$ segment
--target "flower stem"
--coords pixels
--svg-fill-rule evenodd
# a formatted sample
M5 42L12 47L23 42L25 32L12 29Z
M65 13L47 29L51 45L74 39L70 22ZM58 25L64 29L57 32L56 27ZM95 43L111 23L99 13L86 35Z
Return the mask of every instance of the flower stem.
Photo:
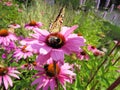
M56 61L53 60L54 70L55 76L57 75L56 66ZM57 77L55 77L56 79L56 83L57 85L56 90L59 90L58 84L58 80Z
M114 90L120 83L120 76L106 89L108 90Z
M120 55L112 65L114 66L120 59Z
M92 77L91 75L91 78L88 82L86 86L87 89L87 87L93 80L100 69L106 62L108 57L106 57L103 62L99 65L97 69L94 73ZM116 43L116 44L110 52L109 54L108 52L108 56L110 56L117 46L118 46L119 42Z
M56 61L53 61L54 69L55 77L56 75Z

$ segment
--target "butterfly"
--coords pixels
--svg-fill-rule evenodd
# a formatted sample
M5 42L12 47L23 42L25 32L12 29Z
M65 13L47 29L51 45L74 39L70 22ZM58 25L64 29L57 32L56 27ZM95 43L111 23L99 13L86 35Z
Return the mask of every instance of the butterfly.
M52 33L59 32L60 31L63 23L63 20L65 11L65 7L62 7L60 10L60 11L54 22L50 24L50 26L48 30L50 30L48 31Z

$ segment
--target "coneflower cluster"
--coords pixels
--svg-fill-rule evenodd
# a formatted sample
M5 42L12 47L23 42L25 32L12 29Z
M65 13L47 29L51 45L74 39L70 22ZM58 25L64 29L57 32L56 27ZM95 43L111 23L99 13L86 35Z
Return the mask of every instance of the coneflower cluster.
M65 55L71 56L70 55L73 53L79 56L81 60L86 59L88 60L88 57L86 53L85 55L81 47L85 46L85 41L84 37L74 33L73 34L74 30L79 26L75 25L71 27L65 27L67 26L62 27L60 31L58 32L52 33L47 30L43 30L39 28L43 25L41 22L37 22L33 20L29 22L31 23L25 24L25 30L28 30L28 32L32 30L32 34L30 34L30 37L24 37L18 36L13 32L7 29L1 29L0 32L0 49L4 51L5 52L1 55L3 60L0 62L5 64L0 64L0 65L4 65L2 66L0 66L0 77L1 83L0 81L0 86L4 85L3 88L5 88L7 90L9 85L8 85L9 83L11 87L13 86L12 79L11 81L10 76L12 76L16 78L20 78L15 74L20 74L17 70L18 67L10 67L10 65L5 63L5 60L9 58L6 57L10 54L11 56L11 60L10 58L9 63L13 63L14 62L18 63L23 61L27 63L23 63L19 68L21 68L21 70L25 69L30 70L35 70L39 72L33 76L34 78L36 77L35 81L32 82L32 85L37 84L37 86L36 90L40 89L47 90L50 88L52 90L59 87L59 83L58 85L59 82L65 90L65 84L66 82L71 83L75 80L76 74L72 71L74 67L67 62L65 62ZM14 24L16 23L9 25L9 28L11 28L15 30L18 28L20 29L21 28L19 24ZM31 59L33 60L31 61L29 61L31 57L35 57Z

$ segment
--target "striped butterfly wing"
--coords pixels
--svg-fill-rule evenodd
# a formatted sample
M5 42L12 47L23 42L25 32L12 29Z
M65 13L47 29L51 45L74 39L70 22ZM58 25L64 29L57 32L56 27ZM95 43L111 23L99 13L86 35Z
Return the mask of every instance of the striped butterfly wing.
M50 25L49 30L49 32L53 33L58 32L60 31L63 23L63 20L65 11L65 7L61 8L61 9L59 13L54 22Z

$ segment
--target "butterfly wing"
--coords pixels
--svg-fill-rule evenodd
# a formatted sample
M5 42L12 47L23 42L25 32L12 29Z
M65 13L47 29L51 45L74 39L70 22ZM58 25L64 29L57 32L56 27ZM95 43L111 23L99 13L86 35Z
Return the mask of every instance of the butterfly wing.
M12 33L16 33L15 32L14 28L8 28L8 31Z
M52 32L56 33L54 32L59 32L61 29L63 22L64 15L65 11L65 7L61 8L61 9L59 13L54 22L50 25L49 30L49 32L54 33Z

